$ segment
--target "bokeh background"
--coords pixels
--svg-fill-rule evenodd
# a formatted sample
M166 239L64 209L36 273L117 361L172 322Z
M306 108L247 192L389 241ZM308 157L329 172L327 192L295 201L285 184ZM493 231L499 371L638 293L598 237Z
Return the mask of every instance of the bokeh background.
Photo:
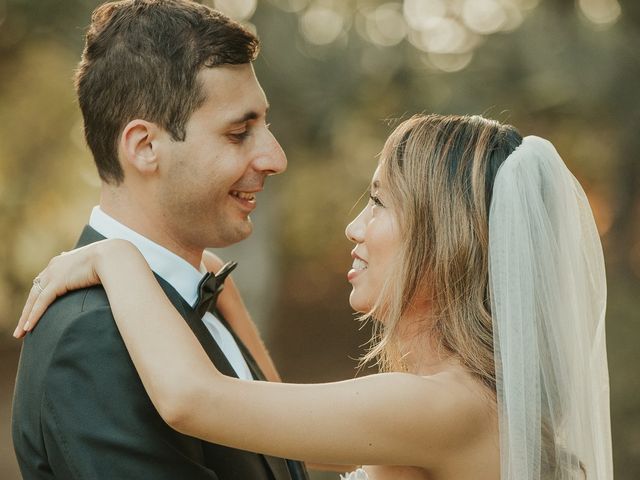
M418 112L478 113L517 125L522 133L549 137L583 185L592 204L605 249L609 295L607 325L615 467L617 480L640 479L640 194L640 1L626 0L208 0L214 6L256 29L264 46L255 68L271 103L271 125L289 157L287 174L269 180L254 219L257 228L251 239L218 254L242 262L235 277L286 381L309 382L352 378L370 329L359 326L348 306L349 245L342 231L357 210L384 140L399 120ZM81 133L81 121L72 86L72 74L82 49L84 30L96 0L0 0L0 479L19 479L9 433L10 404L20 344L10 336L32 279L53 255L72 247L98 197L99 181ZM314 479L335 479L337 475L316 473Z

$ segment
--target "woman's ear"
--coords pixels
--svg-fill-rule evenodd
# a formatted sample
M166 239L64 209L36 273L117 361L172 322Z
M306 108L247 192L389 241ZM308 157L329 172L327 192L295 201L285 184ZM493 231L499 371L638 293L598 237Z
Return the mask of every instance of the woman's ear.
M133 170L141 175L146 175L151 174L157 171L159 163L156 149L154 148L154 144L160 132L159 128L156 124L138 119L129 122L125 127L122 132L120 140L120 149L122 165L125 172Z

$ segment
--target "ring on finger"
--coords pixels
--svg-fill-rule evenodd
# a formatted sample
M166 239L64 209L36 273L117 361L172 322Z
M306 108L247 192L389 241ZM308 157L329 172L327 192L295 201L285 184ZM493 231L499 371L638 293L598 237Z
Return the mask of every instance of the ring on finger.
M43 293L44 289L42 285L41 284L41 279L38 275L33 281L33 285L38 289L39 293L39 294Z

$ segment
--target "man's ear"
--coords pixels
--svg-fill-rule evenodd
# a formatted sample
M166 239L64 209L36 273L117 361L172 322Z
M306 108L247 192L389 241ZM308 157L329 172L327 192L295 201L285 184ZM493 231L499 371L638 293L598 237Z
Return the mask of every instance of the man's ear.
M120 140L120 148L122 163L125 170L133 169L143 176L157 171L159 165L159 161L155 144L162 132L156 124L138 119L130 121L124 128Z

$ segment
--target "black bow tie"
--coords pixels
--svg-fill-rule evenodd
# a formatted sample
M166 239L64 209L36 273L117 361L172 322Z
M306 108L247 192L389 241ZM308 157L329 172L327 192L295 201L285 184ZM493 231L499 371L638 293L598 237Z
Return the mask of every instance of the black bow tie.
M215 274L208 272L198 284L198 297L197 302L194 308L200 317L204 316L205 313L215 306L218 296L222 291L224 287L224 282L226 278L237 266L237 262L228 262Z

